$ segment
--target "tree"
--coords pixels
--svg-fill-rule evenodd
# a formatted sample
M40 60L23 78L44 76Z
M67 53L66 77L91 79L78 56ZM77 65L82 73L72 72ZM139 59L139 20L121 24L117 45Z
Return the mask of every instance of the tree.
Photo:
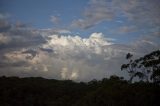
M133 79L133 78L138 76L140 80L144 80L149 81L149 79L150 77L150 81L154 82L155 83L160 83L160 50L156 50L158 51L154 51L144 56L134 60L132 59L133 55L129 53L126 56L126 58L129 62L127 64L123 64L121 67L121 70L125 70L129 73L130 77L130 83Z

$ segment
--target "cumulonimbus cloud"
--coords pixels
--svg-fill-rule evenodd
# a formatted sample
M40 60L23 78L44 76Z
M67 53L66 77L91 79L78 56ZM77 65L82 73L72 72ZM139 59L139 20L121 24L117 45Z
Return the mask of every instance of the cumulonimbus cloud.
M16 51L12 51L4 54L4 56L7 61L3 61L3 63L7 63L8 60L11 65L7 67L3 67L3 70L1 70L1 74L7 74L9 72L9 75L30 76L40 76L48 78L69 79L82 81L81 80L85 81L90 80L94 78L99 79L110 75L114 73L116 71L106 70L111 68L107 65L111 59L113 63L115 61L113 58L117 57L120 53L124 52L120 50L115 50L110 46L114 43L108 39L104 37L102 33L92 33L89 38L82 38L78 36L73 36L53 35L49 35L47 39L46 37L47 42L43 44L36 49L28 49L24 48L20 50ZM11 71L3 71L10 68ZM23 65L17 65L21 63L23 63Z
M1 58L4 58L0 62L1 69L0 70L0 75L13 75L25 77L28 76L39 76L47 78L66 79L70 79L78 81L88 81L94 79L100 79L114 74L119 75L123 75L119 68L125 59L125 54L130 52L137 56L138 55L142 55L154 49L158 49L158 44L156 47L153 43L143 42L140 41L135 44L129 45L124 45L116 44L108 38L104 37L103 33L93 33L87 38L82 38L79 36L68 35L68 36L59 34L49 35L48 36L44 35L46 42L33 48L22 48L17 50L5 52ZM144 52L146 45L149 50L145 51ZM123 73L124 77L126 75Z

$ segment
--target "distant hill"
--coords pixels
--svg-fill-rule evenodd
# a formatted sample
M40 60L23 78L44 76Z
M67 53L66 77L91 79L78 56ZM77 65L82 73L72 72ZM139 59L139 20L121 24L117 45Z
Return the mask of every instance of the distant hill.
M0 77L0 106L160 106L160 100L159 102L160 94L160 86L151 83L139 82L131 84L119 77L115 76L111 76L109 79L105 78L99 81L95 80L93 80L87 83L81 82L74 82L70 80L64 80L46 79L38 77L21 78L15 77L6 77L2 76L4 77Z

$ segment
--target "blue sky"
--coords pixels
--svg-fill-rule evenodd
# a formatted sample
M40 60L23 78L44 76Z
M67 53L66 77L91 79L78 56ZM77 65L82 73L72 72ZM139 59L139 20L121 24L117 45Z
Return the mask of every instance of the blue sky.
M51 16L56 16L61 17L64 25L69 24L74 18L79 17L82 12L83 6L84 8L87 4L87 0L66 0L62 1L56 0L16 0L10 1L6 0L2 0L1 3L1 10L4 12L6 12L12 15L13 20L16 21L18 20L23 22L26 23L32 23L35 27L40 28L49 28L54 26L54 25L50 20Z
M71 25L72 21L80 19L85 17L83 15L86 10L92 5L89 0L65 0L61 1L57 0L14 0L10 1L6 0L2 0L0 8L1 12L6 13L10 15L10 20L14 22L19 21L26 24L30 24L32 27L44 29L49 28L61 28L70 30L74 34L81 33L79 34L83 37L88 37L91 33L96 32L102 32L105 36L110 37L116 39L116 42L121 43L129 42L132 40L134 40L141 35L142 32L140 30L139 33L134 34L134 30L131 34L132 36L126 38L125 35L129 33L118 34L120 33L112 33L115 32L110 30L117 29L122 26L132 26L132 24L130 24L125 16L121 15L119 11L115 14L120 14L112 19L112 20L100 22L96 25L92 27L87 29L75 28L70 28L70 23ZM60 19L60 23L56 24L52 22L51 21L51 16L54 16Z
M160 0L88 0L0 0L0 54L1 52L0 61L0 66L3 66L0 70L0 75L34 76L40 76L50 78L81 80L89 80L95 78L96 79L115 74L121 75L123 74L119 70L125 55L129 52L133 53L136 57L141 56L154 50L160 49ZM27 70L25 71L16 71L18 70Z

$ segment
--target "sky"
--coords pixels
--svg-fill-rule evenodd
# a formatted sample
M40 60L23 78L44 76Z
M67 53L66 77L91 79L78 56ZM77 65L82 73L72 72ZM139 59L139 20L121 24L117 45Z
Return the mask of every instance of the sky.
M94 79L101 79L105 77L109 77L111 75L118 75L127 78L127 73L120 71L121 65L126 62L125 57L126 53L132 53L136 59L137 58L160 48L160 0L1 0L0 3L0 70L0 76L8 76L31 77L39 77L59 79L69 79L77 81L88 81Z

